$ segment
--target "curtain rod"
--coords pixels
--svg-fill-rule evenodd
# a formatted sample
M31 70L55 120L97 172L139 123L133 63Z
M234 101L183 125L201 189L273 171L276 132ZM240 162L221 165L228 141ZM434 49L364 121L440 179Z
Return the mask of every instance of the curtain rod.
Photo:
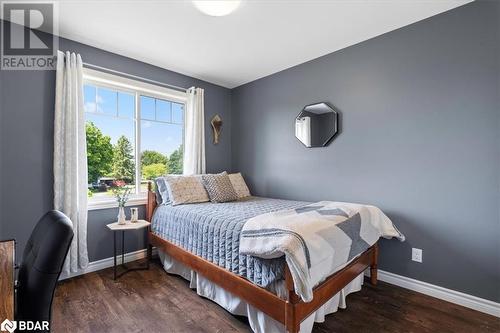
M87 68L99 70L123 76L130 78L136 79L141 81L174 89L186 92L189 88L186 88L168 84L161 82L142 77L131 74L126 73L115 70L83 62L83 66Z

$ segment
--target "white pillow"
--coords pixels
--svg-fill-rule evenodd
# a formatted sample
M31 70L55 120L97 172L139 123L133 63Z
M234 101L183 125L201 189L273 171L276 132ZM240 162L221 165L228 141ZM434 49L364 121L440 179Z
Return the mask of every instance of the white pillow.
M243 198L251 196L250 192L246 184L244 179L241 174L242 173L235 173L233 174L229 174L229 178L234 189L238 196L238 198Z
M181 204L193 203L208 202L209 200L208 194L203 185L201 181L201 176L173 176L166 176L163 178L168 189L169 200L173 206Z

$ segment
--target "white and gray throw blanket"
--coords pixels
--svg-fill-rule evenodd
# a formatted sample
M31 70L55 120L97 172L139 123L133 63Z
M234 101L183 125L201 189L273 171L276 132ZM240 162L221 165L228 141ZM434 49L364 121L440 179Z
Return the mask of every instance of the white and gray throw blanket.
M404 242L404 236L393 225L389 218L379 209L373 206L340 202L322 201L299 208L279 211L259 215L248 220L243 227L240 238L239 253L264 258L275 258L284 255L292 276L296 293L306 302L311 301L313 296L313 287L344 266L375 243L381 237L389 238L395 237Z

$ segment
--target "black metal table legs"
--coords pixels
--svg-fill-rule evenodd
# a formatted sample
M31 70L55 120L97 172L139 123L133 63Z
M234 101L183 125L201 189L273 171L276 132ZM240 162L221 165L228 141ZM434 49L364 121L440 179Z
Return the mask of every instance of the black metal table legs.
M140 270L149 270L149 258L146 258L146 264L143 266L138 266L130 268L126 266L124 261L125 249L124 237L125 231L121 229L121 262L120 266L124 269L119 273L116 272L118 267L117 262L117 235L116 235L118 231L113 231L114 264L113 267L113 276L114 280L127 273L131 271Z

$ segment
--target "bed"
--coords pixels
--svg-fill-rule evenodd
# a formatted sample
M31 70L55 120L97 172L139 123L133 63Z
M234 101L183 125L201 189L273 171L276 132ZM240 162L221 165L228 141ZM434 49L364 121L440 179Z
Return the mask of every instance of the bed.
M301 322L325 304L354 280L360 278L366 269L370 267L370 282L375 285L377 281L377 269L378 247L376 243L357 256L344 267L328 277L314 288L312 301L304 302L297 296L290 270L283 258L264 259L240 255L237 250L239 233L246 220L261 213L289 208L304 206L305 202L253 197L236 202L221 204L208 203L176 206L156 206L156 195L149 183L146 210L146 218L153 223L149 231L148 259L151 255L154 246L165 255L200 275L205 280L216 285L235 297L239 298L275 321L284 325L286 331L292 333L299 332Z

